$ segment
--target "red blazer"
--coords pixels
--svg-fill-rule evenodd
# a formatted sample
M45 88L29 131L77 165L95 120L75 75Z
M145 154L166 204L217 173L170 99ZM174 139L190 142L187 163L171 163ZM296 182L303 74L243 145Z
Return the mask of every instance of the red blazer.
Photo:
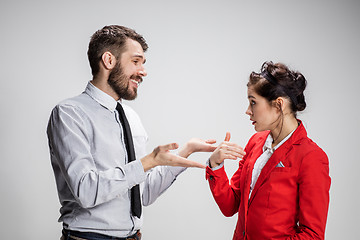
M328 158L324 151L308 138L304 127L301 123L291 137L276 150L263 168L254 188L250 200L249 193L253 167L259 156L263 153L262 148L270 131L261 132L254 134L245 148L246 155L239 163L239 168L234 174L229 184L228 178L223 168L213 171L207 166L206 177L208 181L214 198L223 214L230 217L238 212L238 220L234 234L233 240L243 239L254 240L279 239L324 239L324 235L328 211L330 183ZM285 167L276 167L280 160Z

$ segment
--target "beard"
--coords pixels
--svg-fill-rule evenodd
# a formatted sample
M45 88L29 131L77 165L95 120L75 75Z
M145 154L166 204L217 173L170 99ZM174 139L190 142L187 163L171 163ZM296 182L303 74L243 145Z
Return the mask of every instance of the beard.
M133 88L133 90L130 89L130 84L129 86L130 79L136 79L136 78L135 74L129 77L125 75L123 70L121 67L119 61L111 72L108 79L108 83L111 87L121 99L130 100L134 100L137 96L137 88ZM140 79L141 83L142 79Z

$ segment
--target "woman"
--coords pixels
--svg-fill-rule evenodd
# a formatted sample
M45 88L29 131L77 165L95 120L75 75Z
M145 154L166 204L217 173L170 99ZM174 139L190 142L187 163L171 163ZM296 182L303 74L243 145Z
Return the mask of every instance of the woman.
M324 239L324 235L328 210L330 181L328 159L324 151L308 138L306 131L301 121L296 118L296 113L305 109L306 105L303 92L306 86L306 80L301 73L289 70L284 64L279 63L265 62L261 69L261 73L251 73L248 85L248 94L249 106L246 112L257 132L248 142L244 151L236 144L228 142L230 138L229 132L223 143L218 146L209 159L206 175L214 198L222 212L226 216L232 216L238 212L238 220L234 234L233 239L263 240L268 239ZM236 159L242 158L239 163L239 168L229 182L223 166L224 159Z

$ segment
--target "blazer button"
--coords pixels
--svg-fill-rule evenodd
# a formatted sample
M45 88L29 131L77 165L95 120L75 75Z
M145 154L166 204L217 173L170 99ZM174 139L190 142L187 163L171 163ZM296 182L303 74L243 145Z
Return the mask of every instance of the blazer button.
M210 176L209 180L210 179L212 182L214 180L214 176Z
M245 236L245 231L243 231L243 236Z

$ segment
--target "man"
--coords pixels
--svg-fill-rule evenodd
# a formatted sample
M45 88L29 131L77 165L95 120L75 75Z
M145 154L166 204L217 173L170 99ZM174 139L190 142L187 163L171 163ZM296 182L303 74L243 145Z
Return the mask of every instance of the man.
M174 143L157 147L151 154L145 155L146 133L137 114L129 107L122 103L122 99L131 100L135 99L137 95L137 89L147 74L144 67L145 59L144 53L148 47L143 37L131 29L121 26L106 26L94 33L89 43L88 56L93 76L82 95L60 102L52 111L47 129L51 159L61 205L59 221L63 222L63 239L141 239L139 230L142 224L141 203L138 184L142 184L142 205L149 205L170 186L179 174L187 167L206 167L201 164L185 159L192 153L198 151L211 151L215 149L213 140L203 141L199 139L192 139L179 151L178 156L168 152L179 147Z

